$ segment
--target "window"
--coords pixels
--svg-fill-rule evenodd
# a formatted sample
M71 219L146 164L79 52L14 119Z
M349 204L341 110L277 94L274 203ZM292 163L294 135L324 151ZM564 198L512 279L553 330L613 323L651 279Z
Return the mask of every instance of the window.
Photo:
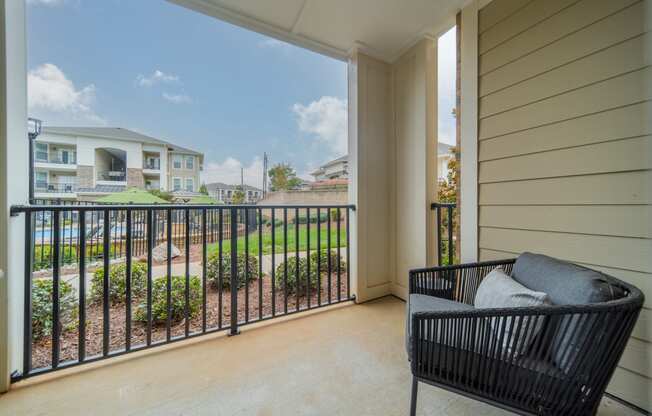
M182 167L182 157L179 155L174 155L173 158L173 168L176 169L181 169Z
M193 182L193 178L186 178L185 181L185 190L191 192L193 192L194 185Z
M36 142L35 145L35 157L36 161L48 162L48 146L46 143L42 143Z
M176 177L174 178L173 179L173 191L176 191L181 190L182 186L181 178Z
M44 189L47 188L48 176L48 172L36 171L35 174L35 182L36 188Z
M193 170L194 168L194 157L192 156L186 156L185 159L185 168L189 170Z

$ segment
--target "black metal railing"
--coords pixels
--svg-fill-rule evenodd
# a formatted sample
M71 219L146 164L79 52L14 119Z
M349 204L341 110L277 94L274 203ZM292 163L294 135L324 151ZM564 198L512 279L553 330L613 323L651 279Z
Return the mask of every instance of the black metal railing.
M97 180L104 181L113 181L122 182L126 181L126 172L122 171L106 171L102 172L98 172L97 175Z
M144 161L143 168L145 169L156 170L160 170L160 160L155 160L153 161Z
M436 218L437 240L439 244L437 252L438 265L450 265L458 263L456 258L455 241L455 236L456 222L455 217L457 205L454 203L431 203L431 209L436 211Z
M11 207L12 216L25 215L25 271L23 369L14 375L14 380L115 356L208 333L225 330L236 335L240 326L353 299L350 284L349 221L353 205L312 206L190 205L36 205ZM45 243L38 244L36 238L45 225L50 231L47 267L37 273L33 271L34 259ZM72 249L76 252L75 262L66 263L66 259ZM125 255L113 257L111 251L121 251ZM99 247L99 257L92 247ZM136 255L143 246L142 256Z

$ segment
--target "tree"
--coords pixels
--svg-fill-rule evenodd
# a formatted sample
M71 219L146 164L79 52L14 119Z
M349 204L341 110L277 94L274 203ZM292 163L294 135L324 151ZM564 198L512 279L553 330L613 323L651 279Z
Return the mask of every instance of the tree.
M243 204L245 201L245 194L244 190L239 187L239 185L233 193L232 198L232 203L235 204Z
M271 181L271 191L275 191L290 190L298 188L302 181L297 177L294 169L288 163L280 163L271 168L268 173Z
M458 171L459 173L458 165L457 148L453 146L450 150L453 157L451 159L448 163L448 171L446 180L440 181L438 188L438 201L442 203L456 203L457 199L459 184Z
M208 191L206 186L203 182L199 188L199 193L206 195L208 195Z

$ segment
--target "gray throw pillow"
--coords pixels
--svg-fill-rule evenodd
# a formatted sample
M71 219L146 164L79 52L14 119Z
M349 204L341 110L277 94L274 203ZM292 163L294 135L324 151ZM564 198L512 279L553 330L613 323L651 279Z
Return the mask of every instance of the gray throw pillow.
M504 272L502 268L498 267L490 272L479 285L474 301L475 308L501 308L542 306L551 304L549 297L546 293L532 290L517 282ZM502 339L503 353L503 359L512 354L520 355L526 352L527 348L537 334L541 331L544 321L543 317L530 317L510 318L492 318L491 325L497 343Z

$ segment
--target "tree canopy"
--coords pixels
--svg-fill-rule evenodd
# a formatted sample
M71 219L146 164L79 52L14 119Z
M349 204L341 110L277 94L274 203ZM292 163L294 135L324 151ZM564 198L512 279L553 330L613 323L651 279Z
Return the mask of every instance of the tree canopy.
M290 190L298 188L302 181L297 177L294 169L288 163L279 163L272 167L268 172L271 183L271 191L275 191Z

